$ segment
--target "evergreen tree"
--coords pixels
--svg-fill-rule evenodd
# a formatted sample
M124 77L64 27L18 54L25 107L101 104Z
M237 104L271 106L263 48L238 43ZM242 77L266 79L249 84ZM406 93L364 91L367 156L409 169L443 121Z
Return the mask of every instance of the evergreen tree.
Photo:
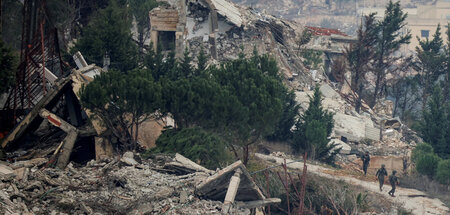
M194 75L193 73L194 69L191 64L192 60L193 59L189 56L190 54L187 48L188 47L186 47L182 58L180 63L179 64L179 70L181 74L180 75L181 77L186 78L192 77Z
M446 57L446 64L444 72L444 83L443 81L444 89L444 99L446 102L450 102L450 23L448 23L446 27L447 27L447 32L446 30L447 38L447 45L445 49Z
M0 39L0 82L2 83L0 86L0 94L2 94L8 91L10 87L14 84L16 71L17 58L13 53L10 48L6 47L6 46L1 38Z
M293 136L293 132L291 130L293 126L294 126L296 122L296 118L298 115L300 106L297 103L295 99L295 95L293 91L289 91L291 92L286 93L283 100L283 111L281 117L276 125L274 133L267 137L269 140L284 141L289 141L291 140Z
M136 69L125 73L115 70L111 70L98 76L90 83L82 88L80 92L81 101L83 106L95 112L108 124L110 128L118 128L114 132L124 145L124 149L136 149L139 126L142 122L151 117L158 117L155 113L159 110L163 111L161 103L161 88L160 84L154 81L151 72L147 70ZM133 140L131 144L128 144L129 140Z
M110 4L104 9L99 10L90 21L87 27L83 29L82 36L72 51L81 51L88 62L96 63L98 65L102 65L104 56L109 54L111 66L109 67L125 72L133 69L137 67L137 48L132 39L131 30L131 21L128 15L127 8L120 4L115 0L111 0Z
M211 75L222 88L229 90L230 94L236 97L239 105L234 108L234 112L227 121L230 126L224 127L221 132L232 144L232 148L236 155L238 154L235 146L242 147L242 159L244 164L247 164L249 156L249 146L255 143L268 135L273 133L276 125L280 118L283 111L283 99L284 95L287 91L285 90L278 73L278 69L274 60L266 56L260 56L255 52L254 56L248 59L241 53L238 59L223 64L218 68L213 70ZM235 116L235 112L239 117Z
M165 130L157 140L155 149L150 150L151 153L165 152L172 153L179 153L188 158L199 163L207 168L212 169L220 168L226 166L228 162L232 160L226 144L220 137L213 133L207 131L198 127L192 127L194 128L172 129Z
M357 98L355 106L355 109L359 114L362 103L362 92L364 88L364 79L367 71L371 70L369 62L373 60L374 54L374 47L376 43L377 39L378 28L375 22L375 12L369 15L364 17L364 23L361 23L357 33L357 39L356 43L352 43L349 48L345 48L345 53L351 73L351 85L352 89L356 92Z
M433 91L432 97L427 106L427 109L423 113L423 119L421 122L420 131L421 135L425 142L430 143L433 147L435 153L440 157L445 159L450 157L450 144L448 144L450 140L450 125L449 127L450 121L447 119L450 119L449 114L449 105L447 101L446 104L440 88L437 84Z
M144 50L144 42L149 38L150 34L150 24L149 11L158 6L158 2L155 0L130 0L129 2L132 14L133 14L136 21L137 26L138 40L139 52L139 56L143 56Z
M313 97L310 97L308 109L302 114L300 116L295 126L293 144L294 151L299 152L308 152L309 157L313 159L319 159L328 162L333 162L335 156L339 150L333 150L337 146L333 144L328 144L329 140L327 138L331 133L334 126L333 114L323 109L321 102L322 102L322 97L318 86L316 86Z
M421 96L417 93L419 90L419 82L417 76L413 76L411 77L407 77L401 78L397 80L389 87L388 92L389 95L394 98L394 105L393 116L399 116L403 122L418 120L410 117L415 117L410 115L414 110L414 109L421 100Z
M386 75L394 71L392 64L400 58L394 56L394 53L398 51L402 45L409 44L411 37L410 31L404 34L400 33L406 25L407 14L401 10L399 1L395 3L390 0L385 11L384 19L378 23L379 31L375 52L374 73L376 78L375 83L375 87L370 106L374 107L377 99L384 90L386 90Z
M197 64L197 68L196 73L198 74L202 74L206 69L208 58L204 50L203 45L200 50L199 54L197 58L198 63Z
M420 46L416 47L417 57L418 59L415 65L416 70L420 72L419 76L420 84L422 88L422 110L424 110L426 106L429 95L433 92L433 87L438 79L440 75L444 73L446 58L445 53L440 49L443 47L443 43L440 32L441 28L439 24L432 39L433 40L422 40L418 37L417 37Z

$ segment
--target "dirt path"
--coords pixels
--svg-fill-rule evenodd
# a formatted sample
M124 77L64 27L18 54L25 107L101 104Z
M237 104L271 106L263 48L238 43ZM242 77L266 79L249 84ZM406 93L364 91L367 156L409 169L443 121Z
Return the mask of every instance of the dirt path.
M387 192L392 188L388 185L384 185L384 191L380 193L378 182L372 181L374 182L365 181L352 177L348 176L334 175L329 173L333 170L327 168L311 164L307 164L308 170L320 176L338 180L342 180L353 185L361 186L369 191L378 193L385 195L387 199L390 199L394 202L403 205L404 209L410 210L414 214L420 215L424 214L445 215L450 215L450 210L438 199L429 198L425 193L417 190L397 187L396 192L396 197L390 197ZM255 154L258 158L279 164L284 163L284 159L279 157L271 156L260 154ZM290 159L286 159L288 168L303 170L303 162L294 162Z

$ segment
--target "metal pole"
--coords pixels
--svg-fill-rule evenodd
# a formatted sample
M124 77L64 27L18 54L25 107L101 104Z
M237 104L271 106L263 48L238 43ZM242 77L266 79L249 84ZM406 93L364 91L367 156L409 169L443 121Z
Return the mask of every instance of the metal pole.
M285 175L286 191L288 211L288 215L290 215L290 207L289 192L288 180L287 171L286 159L284 159L284 162L283 166Z
M270 198L269 179L268 170L267 170L264 172L266 180L267 192L267 198ZM271 214L271 210L270 205L269 203L268 208L267 214L269 215Z

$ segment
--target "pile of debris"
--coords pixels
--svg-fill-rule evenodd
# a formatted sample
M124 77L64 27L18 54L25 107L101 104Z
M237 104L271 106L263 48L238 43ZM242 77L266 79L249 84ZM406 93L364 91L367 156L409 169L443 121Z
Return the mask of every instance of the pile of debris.
M86 166L78 167L73 162L63 169L45 167L48 160L44 158L12 163L0 163L0 214L216 214L222 212L224 205L223 200L228 188L228 182L237 169L242 173L240 186L238 182L232 201L233 206L226 209L232 214L250 214L250 208L260 207L268 203L278 203L279 199L266 199L263 203L254 205L255 201L251 202L250 206L244 202L234 202L234 198L238 201L265 200L264 196L254 184L243 166L239 161L220 171L216 172L204 168L178 154L173 158L166 155L155 156L152 160L142 160L131 152L127 152L120 158L101 161L91 160ZM216 181L220 181L222 188L210 185L219 183Z

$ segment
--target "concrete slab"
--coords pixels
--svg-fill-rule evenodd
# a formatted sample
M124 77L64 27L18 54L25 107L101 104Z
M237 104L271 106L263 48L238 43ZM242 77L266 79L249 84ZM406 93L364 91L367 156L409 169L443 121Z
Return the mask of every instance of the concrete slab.
M252 178L248 172L246 168L241 161L236 161L236 162L217 172L213 175L209 177L204 181L196 187L196 195L212 200L223 201L225 197L231 177L234 175L236 170L240 168L242 172L240 175L240 181L238 190L235 199L237 201L250 201L261 200L266 199L262 193L254 182Z

